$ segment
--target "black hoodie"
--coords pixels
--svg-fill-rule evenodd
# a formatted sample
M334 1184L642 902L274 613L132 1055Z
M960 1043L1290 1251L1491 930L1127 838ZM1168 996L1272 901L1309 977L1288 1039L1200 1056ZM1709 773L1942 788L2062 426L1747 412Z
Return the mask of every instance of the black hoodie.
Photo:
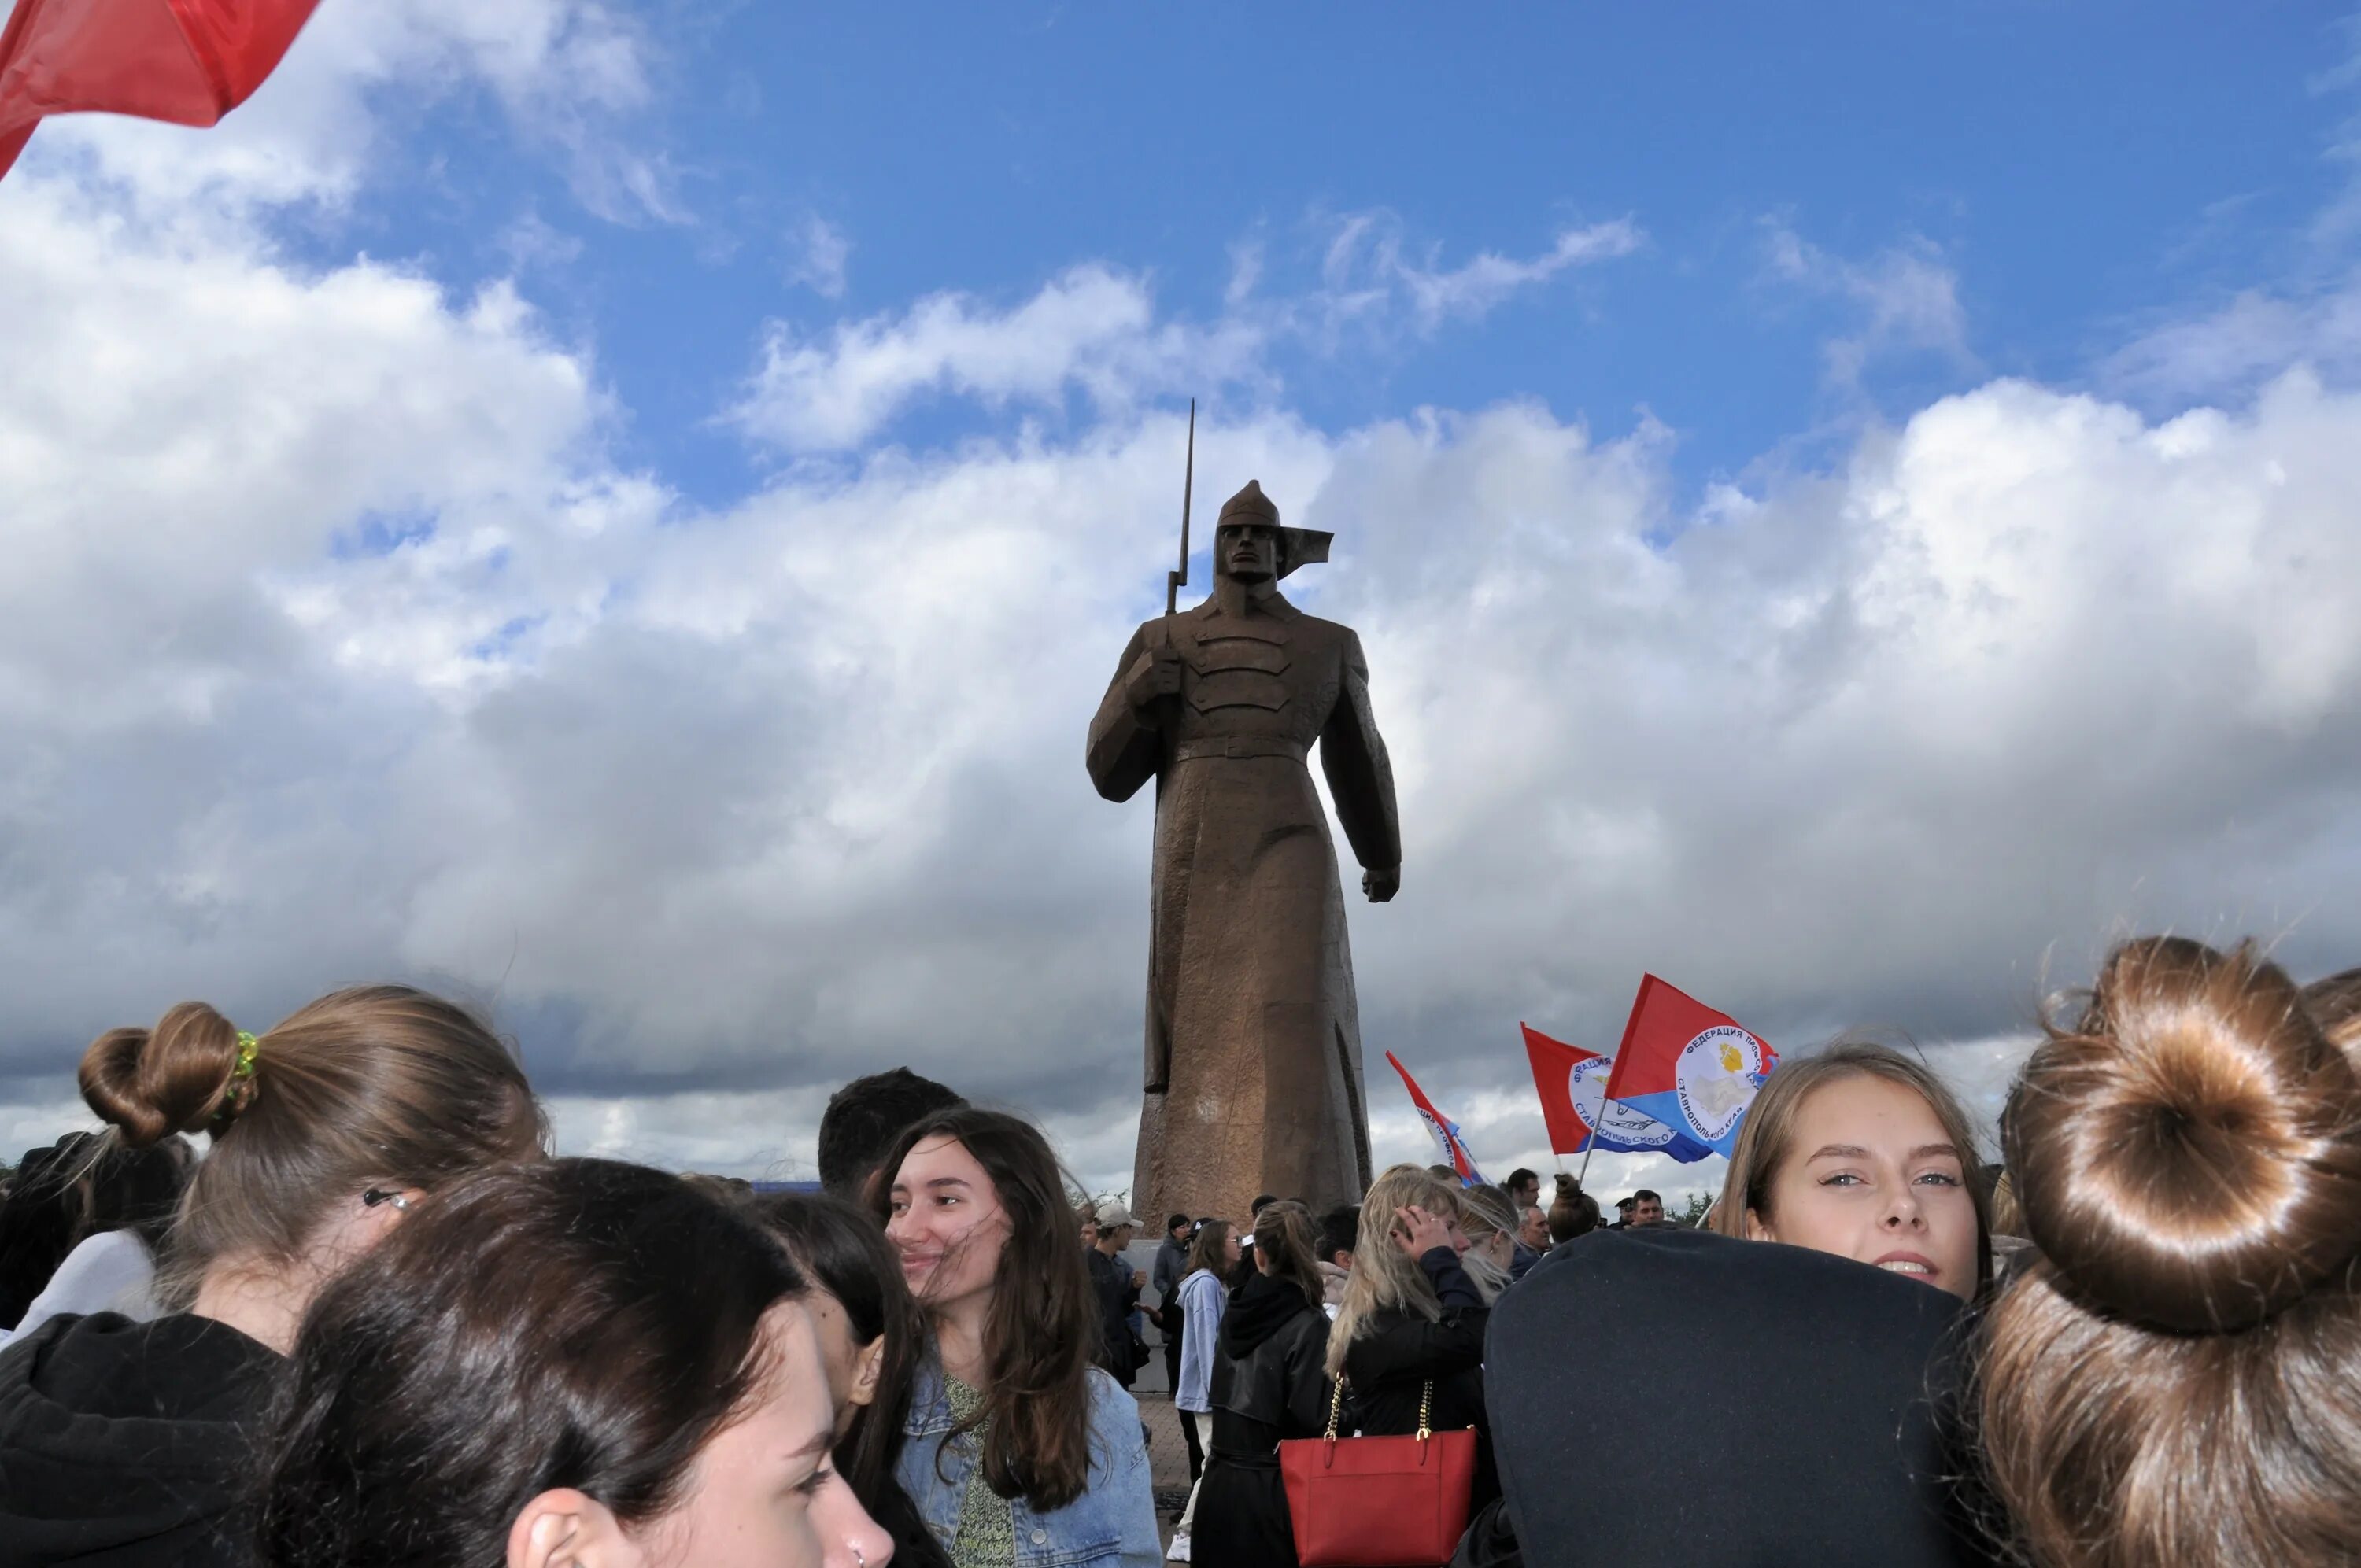
M1329 1321L1299 1287L1257 1272L1231 1292L1223 1319L1210 1386L1213 1447L1235 1457L1268 1455L1282 1439L1314 1436L1324 1428L1329 1387L1323 1367Z
M72 1564L82 1568L226 1568L252 1561L236 1516L253 1478L252 1436L281 1360L273 1351L221 1322L184 1313L139 1323L113 1313L54 1318L0 1354L0 1568Z

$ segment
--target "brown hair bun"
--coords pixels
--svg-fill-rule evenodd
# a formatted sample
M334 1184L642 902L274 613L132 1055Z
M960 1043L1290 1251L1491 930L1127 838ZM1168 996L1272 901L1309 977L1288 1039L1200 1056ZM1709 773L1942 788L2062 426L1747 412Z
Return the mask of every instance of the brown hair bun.
M237 1033L231 1022L208 1004L187 1001L170 1009L153 1029L118 1028L101 1036L86 1049L78 1074L82 1097L95 1113L118 1129L122 1142L132 1148L150 1146L175 1133L205 1130L220 1108L237 1058Z
M2106 1311L2153 1328L2196 1333L2234 1332L2261 1322L2347 1266L2361 1250L2361 1077L2323 1035L2286 975L2246 943L2225 954L2187 938L2157 938L2125 944L2107 958L2082 1017L2070 1030L2053 1026L2027 1061L2007 1114L2003 1141L2030 1236L2055 1266L2062 1288Z

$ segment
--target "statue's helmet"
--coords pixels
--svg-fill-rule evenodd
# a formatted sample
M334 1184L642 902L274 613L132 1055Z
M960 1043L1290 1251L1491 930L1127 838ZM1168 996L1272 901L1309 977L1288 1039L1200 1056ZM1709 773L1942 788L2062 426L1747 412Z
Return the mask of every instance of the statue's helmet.
M1275 529L1279 540L1276 577L1283 578L1301 565L1327 562L1334 532L1281 526L1279 509L1261 490L1258 480L1251 479L1223 505L1217 517L1216 536L1224 527L1261 525Z

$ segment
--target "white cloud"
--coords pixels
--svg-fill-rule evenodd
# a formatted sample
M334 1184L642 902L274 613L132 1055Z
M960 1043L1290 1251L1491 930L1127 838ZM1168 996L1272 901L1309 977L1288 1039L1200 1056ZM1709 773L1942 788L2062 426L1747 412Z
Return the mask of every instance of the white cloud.
M1915 236L1859 263L1836 257L1806 240L1782 220L1765 223L1769 259L1774 274L1790 284L1848 300L1861 315L1857 331L1832 338L1823 346L1829 380L1842 387L1856 387L1869 363L1881 356L1902 353L1935 353L1966 367L1975 363L1968 345L1965 313L1958 297L1958 276L1930 242Z
M831 301L842 298L847 287L847 267L852 245L841 230L817 214L810 214L791 239L796 253L787 271L788 281L807 287L821 297Z
M2169 406L2192 399L2243 398L2295 365L2307 365L2344 378L2361 368L2361 278L2347 276L2321 288L2297 291L2246 290L2206 312L2185 313L2156 323L2108 356L2099 367L2103 385L2129 396Z
M929 394L957 394L996 408L1014 402L1050 406L1078 389L1103 412L1125 412L1136 400L1180 386L1232 380L1249 370L1260 333L1239 323L1202 330L1157 322L1147 280L1101 265L1086 264L1063 272L1023 303L1005 311L961 292L933 294L904 312L837 325L825 343L805 340L783 323L768 328L760 367L730 420L751 435L796 450L844 450L859 445L914 401Z
M1411 258L1400 221L1389 213L1372 211L1343 219L1323 259L1324 303L1331 314L1345 318L1404 303L1417 330L1430 334L1448 322L1479 319L1517 292L1551 280L1571 268L1633 254L1644 242L1644 235L1629 217L1561 231L1548 252L1521 260L1486 251L1453 269L1440 265L1440 247L1429 247L1418 259Z
M1159 318L1148 279L1094 263L1072 267L1020 304L1004 307L959 291L932 294L907 309L838 323L822 338L774 321L766 330L760 366L727 419L752 438L802 454L850 450L869 440L910 406L930 396L959 396L995 408L1015 404L1053 409L1078 391L1100 418L1124 417L1139 400L1242 385L1268 394L1278 385L1268 357L1279 345L1305 341L1332 353L1345 331L1388 333L1398 321L1428 334L1447 321L1477 319L1514 294L1586 263L1630 254L1643 239L1628 219L1563 231L1546 254L1521 261L1486 252L1452 269L1407 258L1400 221L1382 212L1345 218L1324 251L1320 286L1297 297L1258 298L1264 255L1258 244L1235 247L1223 315L1204 325ZM814 255L837 243L832 230L806 246ZM835 276L808 258L805 273Z

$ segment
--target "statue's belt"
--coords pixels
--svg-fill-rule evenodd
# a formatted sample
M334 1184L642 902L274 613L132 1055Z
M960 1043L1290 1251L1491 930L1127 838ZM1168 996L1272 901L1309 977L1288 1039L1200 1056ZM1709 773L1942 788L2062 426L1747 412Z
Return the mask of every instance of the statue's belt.
M1307 746L1301 742L1278 738L1233 737L1183 741L1175 748L1174 760L1182 762L1212 758L1246 759L1270 757L1282 757L1302 763L1307 757Z

